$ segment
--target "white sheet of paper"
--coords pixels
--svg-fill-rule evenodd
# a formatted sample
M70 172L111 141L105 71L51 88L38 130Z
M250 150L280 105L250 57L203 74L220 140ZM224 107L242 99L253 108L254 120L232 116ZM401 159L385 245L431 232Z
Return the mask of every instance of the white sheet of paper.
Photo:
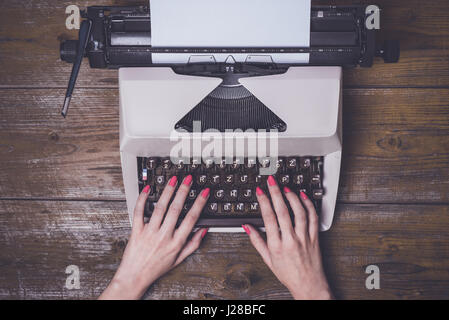
M157 47L222 47L226 48L239 47L310 47L310 24L311 0L174 0L150 0L152 46ZM297 54L298 59L308 63L309 54ZM291 60L291 55L287 60ZM166 56L165 60L170 60Z

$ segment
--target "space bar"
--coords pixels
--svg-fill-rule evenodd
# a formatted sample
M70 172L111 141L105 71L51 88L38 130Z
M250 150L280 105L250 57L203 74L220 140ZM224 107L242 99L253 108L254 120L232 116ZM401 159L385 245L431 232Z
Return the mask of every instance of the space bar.
M197 222L195 226L198 227L240 227L244 224L250 224L255 227L264 227L264 224L262 218L246 218L242 217L240 218L200 218Z

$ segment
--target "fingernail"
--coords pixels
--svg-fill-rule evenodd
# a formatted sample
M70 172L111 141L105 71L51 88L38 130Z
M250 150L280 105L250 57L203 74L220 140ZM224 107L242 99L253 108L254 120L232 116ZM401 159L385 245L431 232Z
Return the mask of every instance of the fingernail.
M302 191L301 190L300 195L303 200L307 200L308 198L306 194Z
M206 199L209 195L210 191L210 188L207 188L203 190L201 194L202 197Z
M263 190L259 187L257 187L256 190L256 194L259 195L263 195L264 194Z
M246 225L242 225L242 227L247 234L250 235L250 230Z
M183 184L187 185L191 185L190 184L192 181L192 175L188 175L184 180Z
M173 176L170 180L169 185L173 187L176 185L177 181L177 177L175 176Z
M204 238L208 231L208 228L207 228L203 230L201 234L201 238Z
M272 177L274 176L269 176L268 178L268 182L269 186L273 186L276 185L276 182L274 178Z
M284 187L284 192L287 193L291 192L291 191L288 187Z
M148 193L150 189L150 185L146 185L143 190L144 193Z

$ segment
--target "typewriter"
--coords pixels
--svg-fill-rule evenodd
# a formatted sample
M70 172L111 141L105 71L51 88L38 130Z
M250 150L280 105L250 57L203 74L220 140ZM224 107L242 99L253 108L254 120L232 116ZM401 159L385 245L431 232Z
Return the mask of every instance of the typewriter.
M62 61L74 63L62 112L66 116L82 59L87 57L92 68L119 68L120 112L120 152L127 205L130 219L139 193L147 185L152 186L144 214L148 219L170 177L175 175L180 179L188 175L193 175L193 184L180 217L180 222L203 187L212 188L209 200L197 223L197 227L210 227L210 231L241 232L241 225L247 223L263 228L259 205L255 197L255 186L266 188L267 175L273 175L280 186L287 186L296 193L303 191L313 200L320 217L320 231L331 228L337 196L342 149L342 67L371 67L375 57L382 57L387 64L399 60L399 42L387 41L380 45L376 44L375 29L368 28L366 21L371 12L364 6L311 6L310 0L277 2L272 0L262 0L264 12L248 6L254 0L226 2L232 13L207 18L201 12L220 12L219 1L172 1L152 0L149 5L125 7L91 6L84 11L78 39L61 42L60 53ZM270 24L279 30L248 28L248 33L238 25L242 21L255 23L263 19L263 28ZM287 34L295 36L296 31L301 36L278 40ZM222 27L232 19L229 29Z

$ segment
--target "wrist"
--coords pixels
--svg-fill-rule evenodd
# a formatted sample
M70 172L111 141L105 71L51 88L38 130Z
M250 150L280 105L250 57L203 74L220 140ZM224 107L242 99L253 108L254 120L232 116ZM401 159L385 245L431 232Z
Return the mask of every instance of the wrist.
M335 299L331 291L328 287L324 287L321 289L316 289L305 292L303 289L289 289L292 295L295 300L331 300Z
M134 281L117 273L113 278L104 292L100 297L100 299L116 300L136 300L141 298L150 284L148 285L143 285L142 282L137 279Z

